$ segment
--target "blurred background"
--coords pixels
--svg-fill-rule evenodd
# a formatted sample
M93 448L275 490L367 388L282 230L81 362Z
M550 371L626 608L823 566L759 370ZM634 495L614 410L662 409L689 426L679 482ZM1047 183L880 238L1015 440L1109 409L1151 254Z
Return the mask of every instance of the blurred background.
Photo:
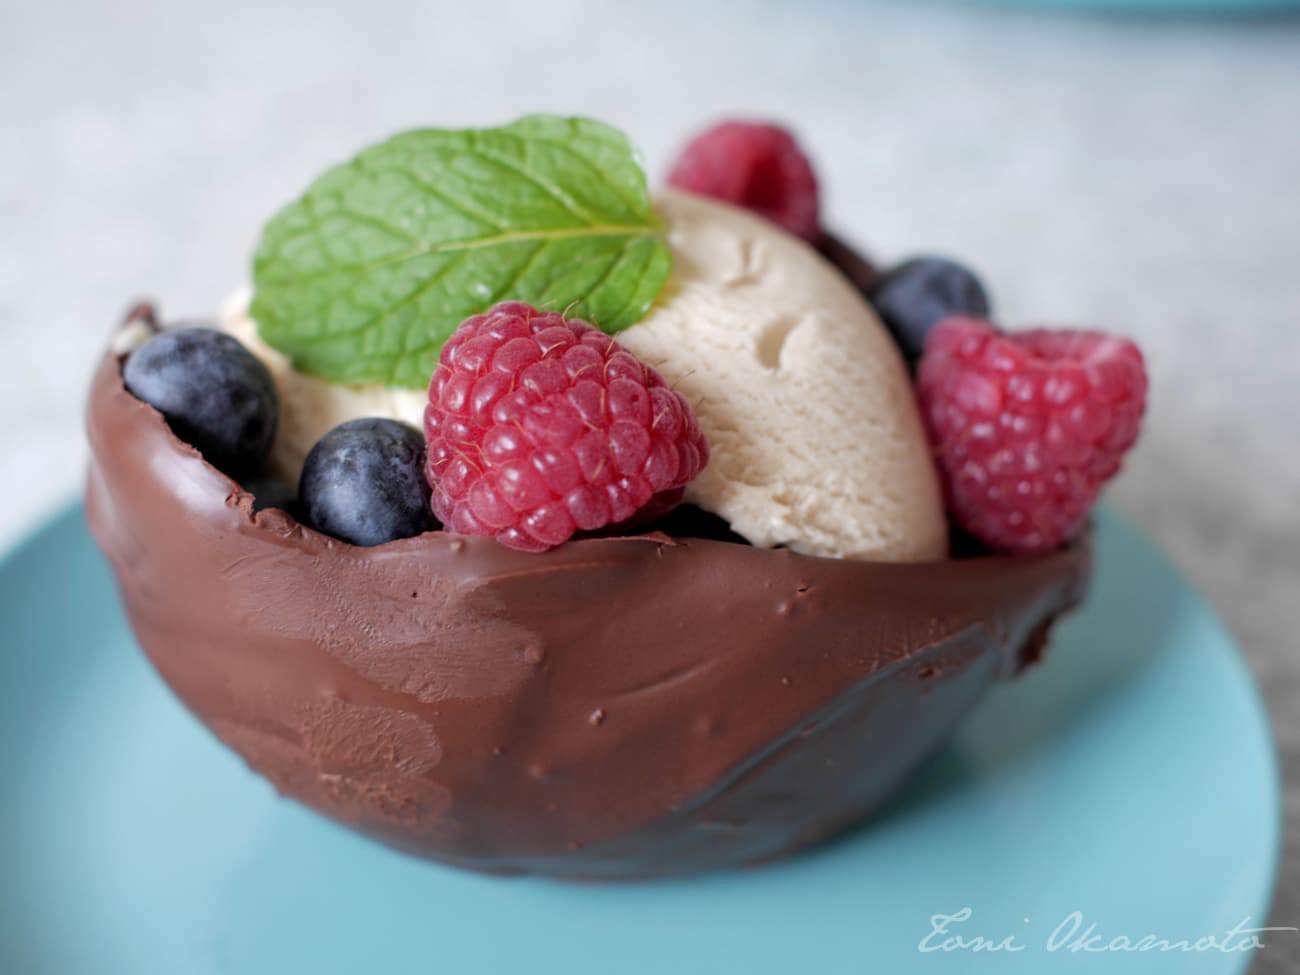
M1004 323L1088 324L1129 333L1143 344L1154 380L1146 437L1110 499L1155 538L1210 597L1242 640L1271 705L1288 781L1289 842L1273 924L1300 925L1300 694L1296 601L1300 576L1300 16L1276 11L1227 16L955 3L814 0L492 3L315 2L298 7L248 0L203 5L156 0L0 4L0 326L8 368L0 388L0 545L11 541L76 494L85 460L79 418L90 368L116 318L133 297L156 296L169 316L203 317L246 278L260 224L325 166L398 129L422 125L498 124L530 109L594 115L623 127L643 148L655 180L688 133L723 114L771 117L793 126L816 157L830 226L887 262L917 251L946 251L982 272ZM1276 936L1254 970L1292 973L1300 963L1300 936Z

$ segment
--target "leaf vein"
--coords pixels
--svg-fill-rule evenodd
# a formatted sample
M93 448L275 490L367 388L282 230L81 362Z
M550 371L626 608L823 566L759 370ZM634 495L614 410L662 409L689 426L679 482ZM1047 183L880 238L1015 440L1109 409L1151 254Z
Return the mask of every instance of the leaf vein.
M532 141L555 147L576 159L615 195L632 213L640 215L645 212L645 207L641 204L624 196L617 185L613 182L589 159L565 143L539 136L531 137Z
M482 147L476 135L471 139L471 148L474 153L516 174L532 184L549 196L573 217L589 225L597 224L599 219L558 187L547 181L526 167L518 164L506 157L500 156ZM531 140L516 136L522 142L543 140Z
M361 171L372 173L390 172L399 173L407 178L420 189L443 202L450 208L468 219L485 223L499 231L506 230L507 224L502 223L497 215L477 207L471 207L423 179L408 166L374 166L367 160ZM412 235L411 240L419 239Z

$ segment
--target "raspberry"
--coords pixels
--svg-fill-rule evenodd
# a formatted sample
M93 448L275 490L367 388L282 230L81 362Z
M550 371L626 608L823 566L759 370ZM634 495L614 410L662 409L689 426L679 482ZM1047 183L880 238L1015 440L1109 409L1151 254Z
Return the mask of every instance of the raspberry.
M680 489L705 467L710 451L690 405L653 370L588 323L537 310L526 304L508 301L463 322L442 348L439 365L432 377L425 417L428 452L427 470L434 513L447 528L463 534L489 535L514 548L538 552L560 544L575 534L624 522L652 503L657 510L680 499Z
M1142 353L1132 341L1094 331L1041 329L1005 335L980 318L951 317L938 324L928 337L918 374L918 389L925 420L944 479L949 509L963 528L993 548L1017 552L1042 552L1055 548L1080 532L1103 484L1118 472L1122 457L1137 439L1145 404L1147 381Z
M818 185L809 161L791 134L777 125L740 121L725 121L697 136L686 146L671 170L667 181L673 186L749 209L806 240L815 241L820 235Z

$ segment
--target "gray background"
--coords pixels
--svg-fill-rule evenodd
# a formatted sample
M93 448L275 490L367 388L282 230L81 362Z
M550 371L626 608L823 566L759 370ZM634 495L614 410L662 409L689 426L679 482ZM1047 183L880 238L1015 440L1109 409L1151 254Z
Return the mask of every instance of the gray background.
M1047 15L966 5L825 0L734 4L671 0L640 6L561 0L515 4L321 0L297 9L249 0L195 5L171 2L0 3L0 323L8 367L0 387L0 543L13 538L76 492L84 457L78 422L89 368L116 315L133 295L157 295L172 314L205 315L243 279L260 222L325 165L394 130L422 124L488 124L536 108L597 115L631 131L657 176L687 130L723 112L751 112L789 120L815 151L831 223L889 260L919 248L941 248L971 261L990 281L1005 322L1089 323L1134 334L1148 352L1155 390L1145 441L1110 497L1160 542L1207 593L1241 638L1271 706L1287 779L1288 847L1273 924L1300 925L1300 724L1295 599L1300 587L1300 396L1300 20ZM1300 936L1277 935L1255 971L1293 972L1300 963Z

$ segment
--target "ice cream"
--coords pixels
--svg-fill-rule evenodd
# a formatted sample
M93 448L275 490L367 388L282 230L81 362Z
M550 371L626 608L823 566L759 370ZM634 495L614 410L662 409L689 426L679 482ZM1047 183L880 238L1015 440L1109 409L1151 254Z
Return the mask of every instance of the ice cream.
M735 531L759 547L786 546L806 554L883 561L921 561L945 555L947 532L938 484L906 371L894 344L869 307L841 274L804 242L739 209L677 192L664 192L657 207L667 226L674 259L672 279L648 316L616 337L688 398L713 449L710 465L687 489L687 500L726 519ZM296 372L286 358L260 341L249 314L246 292L230 300L221 324L266 362L280 388L283 419L273 458L277 474L293 482L310 447L333 425L362 416L383 416L421 425L425 392L370 386L340 386Z
M871 560L918 561L945 555L947 531L937 479L908 378L897 349L875 315L844 277L804 242L749 213L699 197L665 191L657 206L668 227L674 262L673 276L658 303L642 321L618 335L619 342L660 371L692 404L713 449L711 463L687 489L687 500L728 520L733 530L760 547L786 546L806 554Z

